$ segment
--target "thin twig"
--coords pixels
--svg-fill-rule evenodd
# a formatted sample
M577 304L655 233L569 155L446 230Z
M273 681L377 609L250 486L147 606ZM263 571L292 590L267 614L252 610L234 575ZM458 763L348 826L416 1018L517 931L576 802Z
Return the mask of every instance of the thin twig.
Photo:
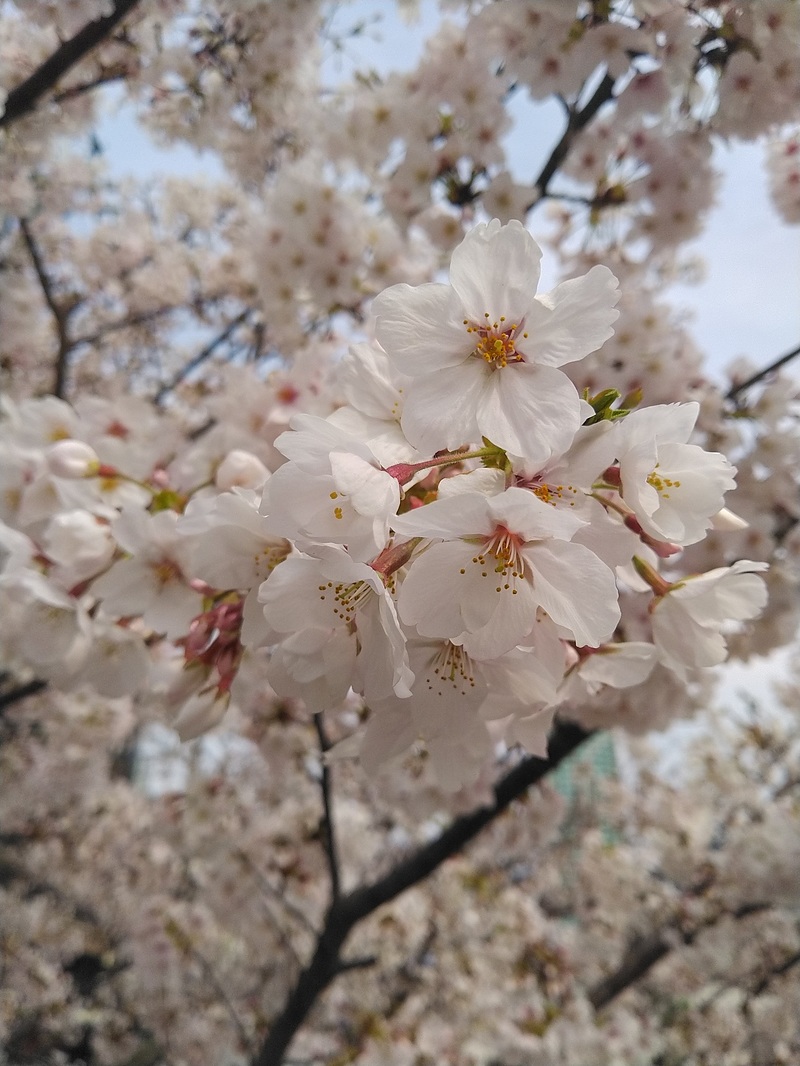
M74 347L93 344L102 339L108 334L141 325L173 313L178 309L174 306L170 305L131 315L125 318L98 328L94 332L76 337L72 342Z
M377 963L378 957L374 955L367 955L339 961L337 972L339 974L358 969L370 968Z
M190 943L189 948L190 952L200 964L203 973L222 1001L234 1026L237 1031L245 1049L252 1050L251 1039L237 1010L235 1005L229 996L224 986L217 976L210 963L195 945Z
M109 14L88 23L71 38L63 43L23 82L8 93L4 111L0 118L0 127L6 127L34 109L45 94L55 87L60 78L106 38L120 21L133 10L140 0L116 0Z
M42 256L27 219L20 218L19 223L22 236L30 257L46 303L55 322L58 340L58 348L52 394L61 399L65 398L68 357L73 345L68 332L70 309L59 303L54 294L53 285L45 266Z
M283 927L280 920L274 913L270 904L270 897L285 905L284 900L257 868L244 853L239 853L240 859L247 860L243 863L248 867L263 891L261 900L267 920L287 953L291 955L299 970L302 966L302 961L291 938ZM318 935L309 922L307 928L312 934Z
M283 894L281 890L274 886L257 866L246 852L240 851L236 854L242 862L247 866L265 893L280 903L289 916L293 917L306 931L315 937L319 935L319 930L315 927L306 914Z
M301 974L283 1009L274 1022L259 1052L252 1061L252 1066L280 1066L292 1040L319 997L341 970L341 950L354 926L383 905L426 878L447 859L461 850L534 784L540 781L592 735L572 723L560 723L550 738L548 760L530 757L521 762L498 782L494 790L494 802L456 819L435 839L417 849L377 880L339 897L330 907L312 959Z
M771 373L777 370L785 365L800 354L800 345L755 373L744 381L733 386L731 388L726 395L726 399L733 400L742 392L759 382Z
M127 75L127 70L109 70L88 81L65 89L53 95L52 101L59 104L85 94L101 86L125 79Z
M171 381L160 387L153 399L154 404L160 405L168 394L174 390L188 375L214 354L218 347L224 343L241 324L245 322L250 313L249 307L242 312L219 334L173 376Z
M612 98L615 81L607 72L589 100L580 110L568 110L569 117L567 125L561 138L554 148L535 181L534 185L542 199L547 193L549 182L562 164L568 153L574 139L581 130L587 126L603 105Z
M322 792L324 815L322 828L331 884L331 902L334 903L341 895L341 882L332 807L331 782L330 769L326 761L325 756L331 745L326 733L322 713L316 713L314 717L314 723L320 745L321 761L320 787Z

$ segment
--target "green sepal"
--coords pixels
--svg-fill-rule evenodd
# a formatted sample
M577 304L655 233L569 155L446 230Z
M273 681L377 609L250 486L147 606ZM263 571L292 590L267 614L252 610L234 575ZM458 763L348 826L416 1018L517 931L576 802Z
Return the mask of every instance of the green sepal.
M482 443L486 449L491 449L491 453L481 457L481 462L484 467L489 468L498 469L507 474L511 472L511 464L505 451L498 446L494 445L488 438L482 436Z
M172 489L165 488L155 493L149 507L150 512L153 514L163 511L171 510L179 513L183 513L187 501L183 495Z

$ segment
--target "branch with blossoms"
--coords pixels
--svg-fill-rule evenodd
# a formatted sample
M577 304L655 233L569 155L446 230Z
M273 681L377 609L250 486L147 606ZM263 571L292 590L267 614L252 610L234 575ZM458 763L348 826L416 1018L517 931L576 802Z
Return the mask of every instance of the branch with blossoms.
M549 188L551 181L567 157L578 134L589 125L603 106L613 98L615 83L615 79L606 72L587 102L579 109L573 106L568 107L567 112L568 119L566 129L543 166L534 183L534 188L538 193L540 199L551 195L558 198L558 194L551 194Z
M303 1024L309 1012L331 981L351 967L341 956L341 951L354 928L378 909L426 878L447 859L460 851L531 787L542 780L585 742L589 734L575 725L561 723L550 737L548 759L532 757L523 760L495 785L493 803L454 820L439 836L404 859L382 877L333 900L310 962L301 974L282 1011L273 1022L267 1036L258 1053L252 1060L253 1066L279 1066L295 1035Z
M63 42L55 52L50 56L22 83L11 90L6 97L4 110L0 117L0 128L7 127L35 109L43 97L55 87L61 78L110 35L112 31L138 4L140 0L114 0L111 10L106 14L90 21L70 39Z
M732 911L721 910L698 926L682 930L674 926L666 930L658 931L632 945L616 970L607 975L589 991L588 998L594 1009L599 1011L605 1008L620 995L633 986L643 977L662 959L680 946L689 946L697 940L698 936L724 917L742 919L769 909L768 904L752 903L740 907Z
M327 417L299 414L273 444L287 461L271 472L256 454L237 447L181 464L169 439L147 439L147 463L126 470L131 416L103 418L104 433L86 433L76 412L54 399L35 407L39 439L55 441L36 452L18 452L19 510L51 518L43 530L30 521L2 531L8 554L0 584L8 608L10 653L56 685L89 685L109 697L145 691L153 652L167 665L167 718L184 741L201 735L224 720L247 655L263 659L266 679L281 700L301 700L311 716L359 700L362 722L329 758L354 753L370 775L421 742L444 791L472 789L501 745L532 753L497 785L492 803L461 819L378 880L342 895L326 771L322 781L331 901L313 954L254 1062L276 1063L318 997L339 973L371 965L371 957L341 957L352 929L378 908L429 875L586 737L582 726L550 728L559 707L591 703L595 693L630 689L661 673L677 688L726 658L725 627L755 618L766 601L762 562L743 559L699 573L675 568L675 557L703 540L714 522L741 527L722 507L735 470L724 456L689 442L699 415L698 403L641 406L641 394L579 390L564 368L584 359L610 339L620 293L615 276L603 265L537 295L541 250L520 223L477 225L453 253L449 284L390 286L374 300L376 340L353 347L338 371L347 402Z

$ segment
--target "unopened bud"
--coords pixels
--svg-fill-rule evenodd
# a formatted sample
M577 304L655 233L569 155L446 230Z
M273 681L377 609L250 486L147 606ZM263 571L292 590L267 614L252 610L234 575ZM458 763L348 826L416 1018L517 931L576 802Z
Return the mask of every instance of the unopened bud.
M235 487L254 489L261 488L269 476L269 472L265 465L253 454L244 450L234 449L226 456L217 469L215 477L215 485L222 491L229 491Z
M86 442L70 439L59 441L51 446L44 455L49 469L52 474L61 478L78 479L86 478L95 476L99 473L101 465L96 453Z

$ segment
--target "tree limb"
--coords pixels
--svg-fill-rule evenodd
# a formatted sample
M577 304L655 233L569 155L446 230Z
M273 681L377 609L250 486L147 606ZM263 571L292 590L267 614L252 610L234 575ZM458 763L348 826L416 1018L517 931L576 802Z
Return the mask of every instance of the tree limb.
M42 680L35 679L8 691L0 693L0 715L7 708L24 699L39 692L43 689L47 687L47 682Z
M579 132L588 125L603 105L612 98L615 81L607 72L589 100L580 110L570 110L567 125L561 138L554 148L535 181L534 185L542 199L547 193L549 182L562 164L568 153L573 141Z
M153 398L153 402L157 405L161 405L166 396L172 391L194 370L214 354L218 347L226 341L241 324L245 322L250 313L249 307L239 314L228 326L177 372L169 382L161 386Z
M279 1066L291 1042L318 998L341 971L342 963L340 952L352 929L377 909L426 878L448 858L458 853L530 787L544 778L591 735L576 724L561 722L550 738L548 760L527 757L496 784L494 802L456 819L434 840L422 846L374 882L360 887L334 900L329 909L312 958L300 976L281 1013L275 1020L259 1052L252 1061L252 1066Z
M34 110L41 98L56 85L60 78L106 38L120 21L138 4L140 0L114 0L112 11L108 15L89 22L71 38L66 41L23 82L8 93L3 113L0 117L0 127L6 127L23 116Z
M93 344L105 338L107 334L142 325L175 312L178 308L172 304L133 314L125 318L100 327L93 332L76 337L73 342L73 347Z
M597 1012L601 1010L642 977L662 958L677 946L690 946L700 933L712 926L728 913L723 910L710 919L688 930L676 930L674 926L659 930L635 942L631 947L618 968L595 985L588 994L589 1001ZM764 903L743 904L730 915L738 920L768 908Z
M65 399L68 357L73 345L68 332L70 309L57 301L53 289L53 285L45 267L42 256L27 219L20 218L19 223L24 243L29 254L45 300L55 322L58 340L58 348L52 394L61 399Z
M793 359L800 355L800 346L794 347L794 349L783 355L773 362L755 373L744 381L731 387L725 398L729 400L733 400L737 398L739 394L760 381L776 370L787 364Z
M322 795L324 815L322 828L330 878L331 902L335 902L341 894L341 881L334 823L333 819L330 769L325 759L325 754L331 746L325 730L322 714L317 712L313 717L315 727L319 741L321 756L321 767L320 786Z

